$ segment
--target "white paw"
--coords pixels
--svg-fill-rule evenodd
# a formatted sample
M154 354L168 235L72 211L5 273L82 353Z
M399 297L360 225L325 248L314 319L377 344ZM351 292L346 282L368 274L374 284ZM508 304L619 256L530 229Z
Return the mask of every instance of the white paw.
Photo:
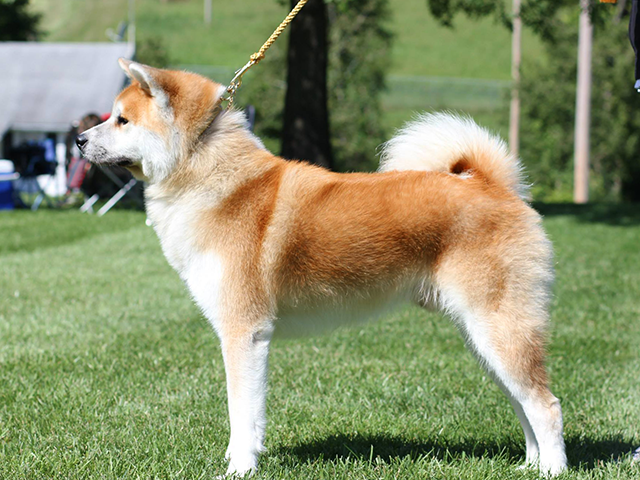
M213 478L216 480L228 480L232 479L249 477L253 475L256 471L255 467L247 469L239 469L230 463L227 472L223 475L219 475Z
M226 478L235 477L240 478L253 475L257 469L258 453L235 448L230 444L225 454L225 458L230 462L225 476Z
M525 462L525 463L517 467L516 466L516 470L521 471L526 471L536 469L539 467L535 464Z
M527 454L525 462L516 469L520 470L524 470L537 469L539 468L539 456L538 452L536 452L531 454Z
M566 467L566 462L559 462L552 464L545 464L547 465L541 464L540 467L540 473L544 475L549 477L553 477L558 475L566 470L567 466Z
M225 477L240 478L249 477L253 475L256 471L257 467L257 462L254 462L251 466L250 462L246 462L236 463L232 460L229 465Z

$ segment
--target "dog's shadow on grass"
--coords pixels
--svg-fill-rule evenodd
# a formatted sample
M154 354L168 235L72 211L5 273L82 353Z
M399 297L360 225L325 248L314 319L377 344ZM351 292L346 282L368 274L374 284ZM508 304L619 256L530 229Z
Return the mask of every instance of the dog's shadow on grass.
M409 457L413 459L424 456L446 461L453 461L464 458L489 458L502 457L515 465L525 462L524 439L520 441L505 439L501 441L488 441L471 438L453 441L444 439L432 441L413 441L402 438L382 435L358 435L352 436L337 434L309 442L281 447L279 453L295 457L300 461L334 460L351 458L363 461L379 458L386 463L393 459ZM622 460L631 456L635 444L620 438L591 439L587 438L566 437L566 448L569 465L584 470L591 470L608 462Z

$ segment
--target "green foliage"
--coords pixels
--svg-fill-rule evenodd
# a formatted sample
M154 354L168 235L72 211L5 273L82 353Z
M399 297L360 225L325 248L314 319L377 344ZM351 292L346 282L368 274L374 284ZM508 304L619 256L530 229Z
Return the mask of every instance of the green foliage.
M523 22L530 27L544 40L548 53L543 62L525 58L520 88L522 103L521 128L521 154L534 185L532 191L536 199L569 201L572 196L573 173L577 27L580 12L578 2L571 0L523 0L521 13ZM637 159L640 154L640 96L632 89L634 57L627 36L627 22L623 4L617 6L593 4L590 11L595 33L593 52L593 81L591 111L591 172L590 189L592 199L627 200L640 200L640 170ZM454 15L463 11L471 16L484 16L494 14L501 18L506 10L506 0L428 0L431 12L445 24L449 26Z
M490 15L494 15L499 21L506 22L507 18L504 0L427 0L428 5L431 13L445 25L452 26L455 15L459 12L463 12L473 18L478 18Z
M0 41L32 41L38 39L41 33L38 26L41 16L40 14L31 12L29 8L29 0L0 0Z
M579 12L579 0L524 0L521 9L523 23L530 26L543 40L549 43L554 43L570 38L574 29L565 27L569 24L577 24ZM597 30L611 19L611 12L616 9L610 5L598 4L595 0L591 0L591 6L590 13L592 22Z
M266 145L276 153L280 152L280 139L283 122L284 105L286 90L286 57L288 41L288 33L287 32L269 49L266 59L247 73L243 80L242 88L238 89L237 104L243 106L251 104L256 107L256 132L260 138L264 140Z
M464 13L472 18L479 18L493 15L499 21L511 29L512 0L427 0L430 11L443 25L452 26L454 17L458 13ZM563 37L564 31L560 13L568 11L566 7L574 6L580 2L576 0L521 0L521 17L524 24L529 26L544 40L553 42ZM594 23L598 24L602 22L603 9L594 9L593 16Z
M386 139L381 119L382 115L380 95L385 87L385 78L386 68L389 63L389 52L391 36L386 26L388 12L388 0L333 1L329 8L330 30L329 72L328 77L330 123L332 145L334 150L334 161L337 171L374 170L378 163L375 153L375 148Z
M640 96L633 88L633 74L634 56L627 37L627 20L617 21L615 9L599 11L600 21L596 27L593 48L593 80L591 110L591 198L596 199L623 200L640 200L640 171L637 160L640 153ZM571 199L573 167L577 32L576 12L564 11L565 20L562 36L556 36L553 44L549 44L550 54L546 63L527 62L523 70L521 89L522 106L521 153L530 176L534 181L533 193L537 199Z
M158 35L150 35L137 40L136 45L136 60L142 63L158 68L165 68L169 66L171 62L168 50L164 38Z
M385 74L389 59L391 36L386 27L388 16L388 0L335 0L329 3L329 43L328 76L330 126L335 168L340 171L373 170L378 165L375 148L387 138L382 124L381 94L385 86ZM282 122L285 90L286 52L287 39L282 38L268 52L268 60L261 62L259 75L254 71L247 75L238 96L239 104L252 104L256 106L256 129L259 136L279 138Z
M524 61L520 87L521 109L520 143L521 155L529 177L533 182L532 193L534 198L555 201L569 201L572 195L573 135L575 108L576 54L575 45L563 43L554 47L554 53L544 66L534 61Z

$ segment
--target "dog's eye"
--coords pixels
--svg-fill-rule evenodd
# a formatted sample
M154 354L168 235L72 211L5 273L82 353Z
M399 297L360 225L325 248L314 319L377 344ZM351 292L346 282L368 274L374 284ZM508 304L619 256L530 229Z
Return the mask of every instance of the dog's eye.
M128 122L128 120L122 116L120 114L117 118L117 123L120 125L126 125Z

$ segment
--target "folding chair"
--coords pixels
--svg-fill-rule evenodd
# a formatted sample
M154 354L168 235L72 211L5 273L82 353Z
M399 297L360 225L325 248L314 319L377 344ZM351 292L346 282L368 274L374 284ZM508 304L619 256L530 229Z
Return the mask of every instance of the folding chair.
M45 191L55 177L57 162L55 156L55 150L53 140L48 139L43 142L27 142L13 149L10 155L16 171L21 176L16 182L16 188L19 192L34 193L38 193L30 207L33 212L37 210L44 200L51 209L55 206L51 198L47 195ZM38 181L38 177L46 174L49 177L43 189Z
M133 187L139 183L133 176L126 183L108 167L100 167L101 172L120 189L117 192L109 198L105 205L100 208L97 213L98 216L103 216L125 196L130 192ZM89 198L84 202L80 209L83 212L93 213L93 206L100 198L100 194L96 193ZM134 200L140 207L144 209L144 202L137 196L129 194L130 198Z

